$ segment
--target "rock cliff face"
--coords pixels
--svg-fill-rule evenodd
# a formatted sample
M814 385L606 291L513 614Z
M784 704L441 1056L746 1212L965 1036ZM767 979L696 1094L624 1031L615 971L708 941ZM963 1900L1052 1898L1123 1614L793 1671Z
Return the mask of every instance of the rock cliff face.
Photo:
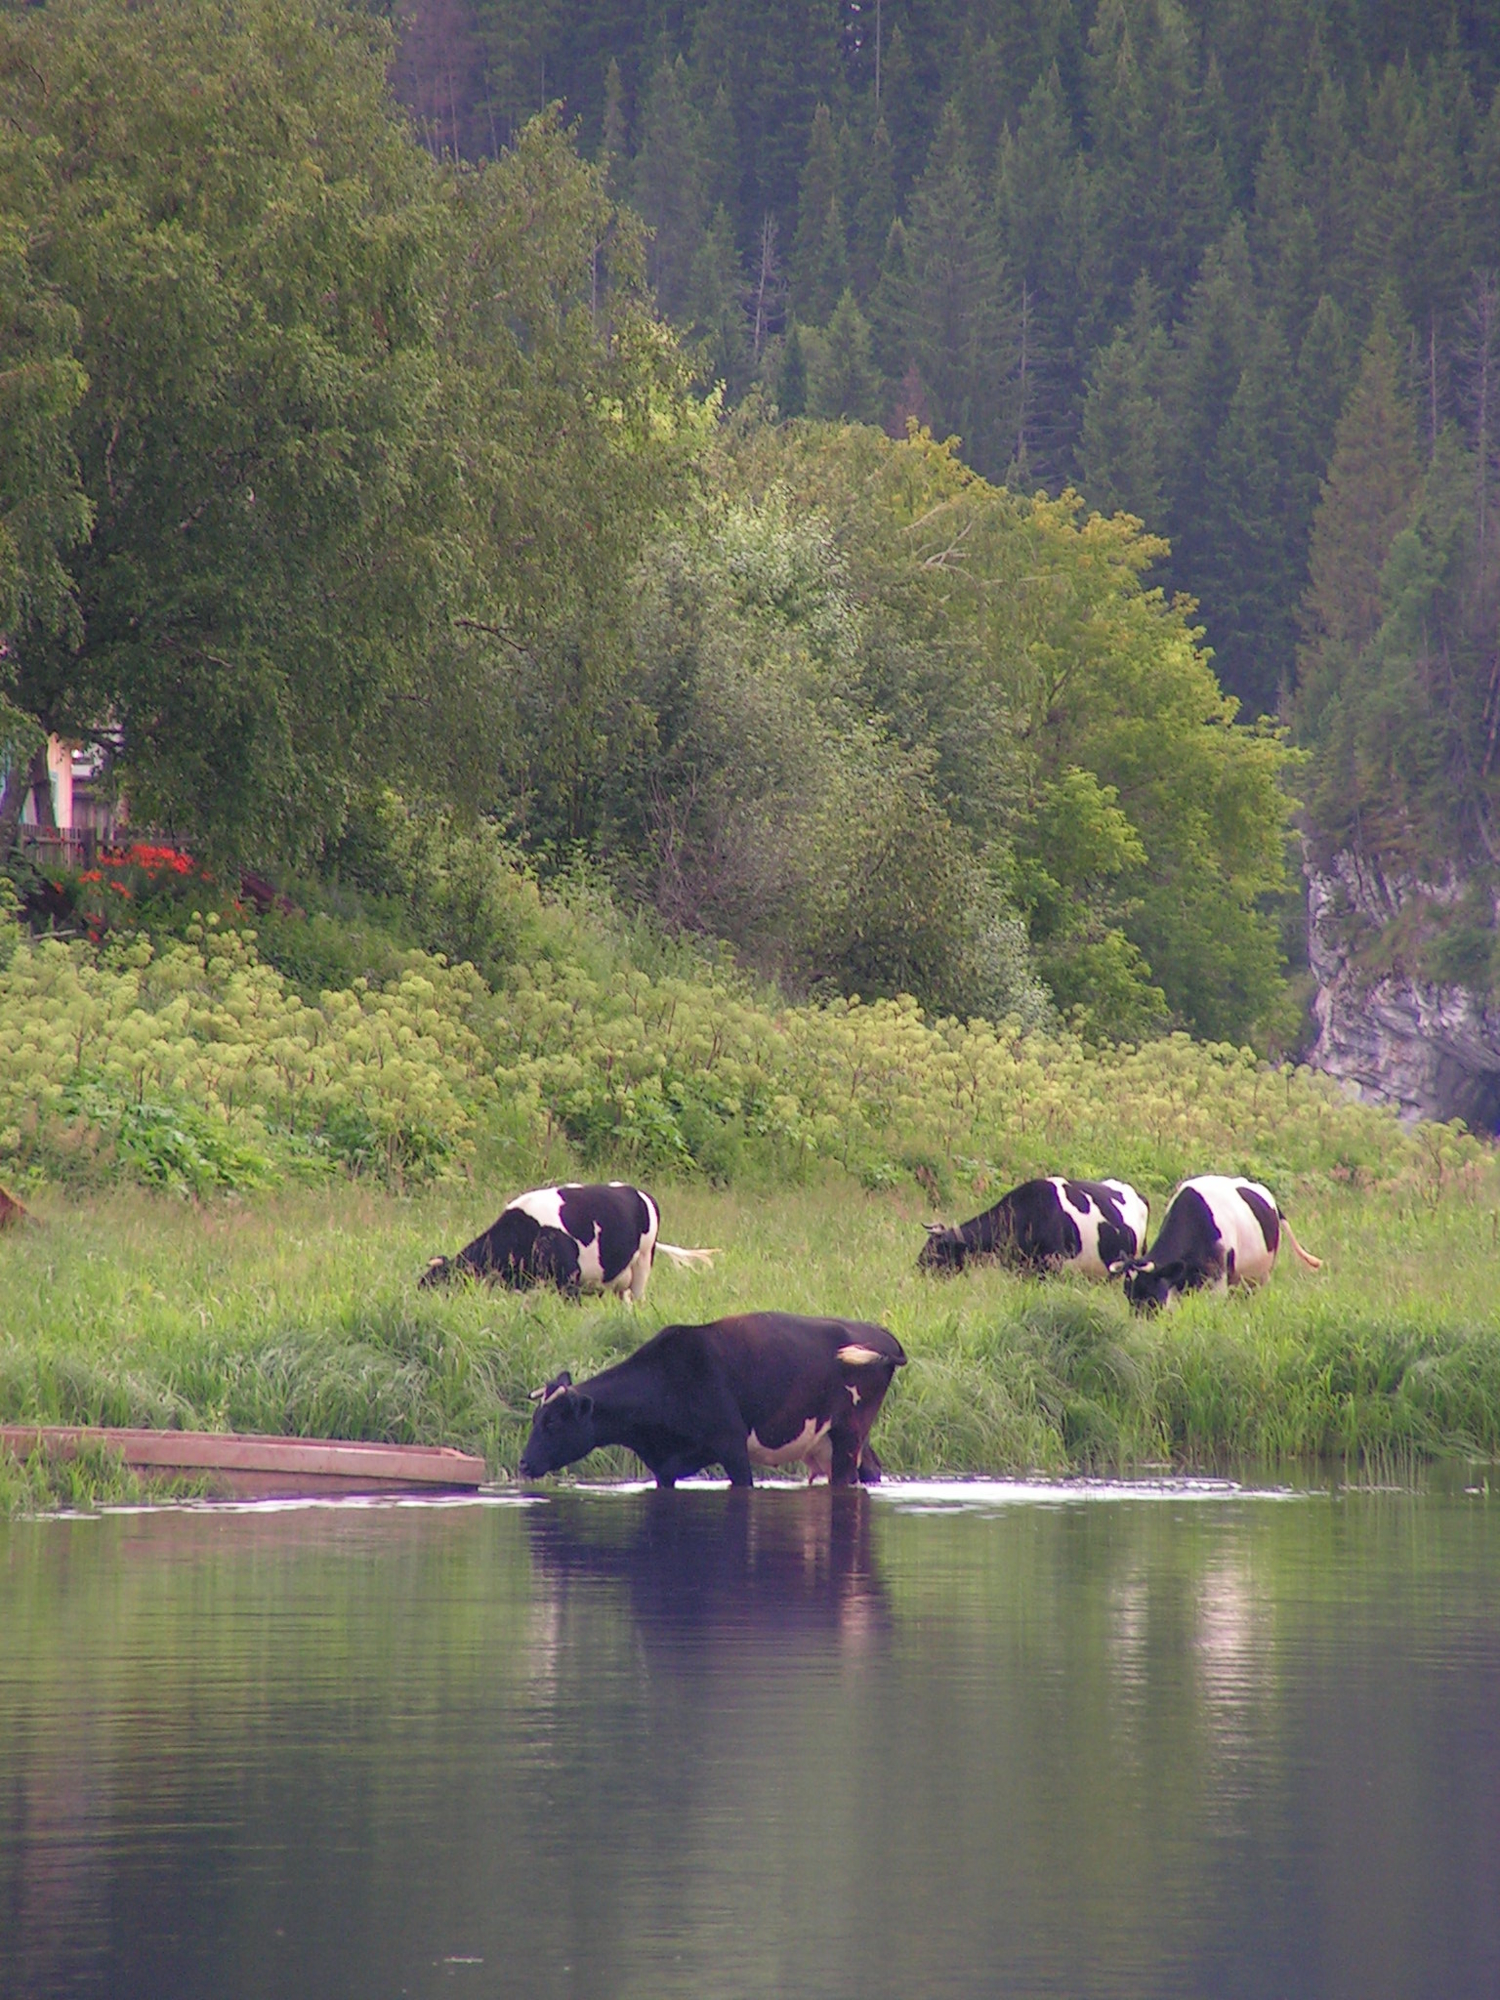
M1319 1030L1308 1059L1312 1066L1336 1078L1366 1100L1395 1107L1405 1120L1462 1118L1476 1133L1500 1132L1500 1009L1467 987L1427 982L1403 968L1398 955L1391 970L1371 973L1368 952L1353 941L1388 929L1417 898L1440 909L1456 902L1465 885L1456 878L1437 884L1390 876L1349 854L1340 854L1325 873L1308 864L1310 964L1319 986L1313 1009Z

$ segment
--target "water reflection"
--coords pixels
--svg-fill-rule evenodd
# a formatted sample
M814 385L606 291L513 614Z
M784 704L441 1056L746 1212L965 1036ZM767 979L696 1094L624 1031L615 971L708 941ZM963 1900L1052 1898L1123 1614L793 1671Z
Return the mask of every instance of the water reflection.
M865 1492L819 1488L695 1491L689 1487L677 1493L646 1492L623 1499L603 1495L573 1494L527 1514L526 1527L545 1620L540 1650L554 1659L568 1597L605 1588L625 1594L646 1652L669 1667L731 1651L741 1667L761 1654L783 1661L830 1644L846 1658L870 1652L889 1631L889 1610L872 1547L872 1504Z
M1090 1995L1091 2000L1413 2000L1500 1994L1500 1521L1483 1501L1354 1497L1289 1505L1194 1497L994 1505L798 1490L688 1491L555 1494L528 1507L118 1517L101 1523L0 1525L0 1997L147 2000L525 1994L529 2000L728 2000L777 1990L889 2000Z

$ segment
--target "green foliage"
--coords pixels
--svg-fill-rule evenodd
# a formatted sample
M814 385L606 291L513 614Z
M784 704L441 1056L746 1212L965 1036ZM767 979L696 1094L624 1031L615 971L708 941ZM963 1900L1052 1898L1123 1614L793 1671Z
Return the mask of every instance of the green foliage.
M1420 476L1413 417L1399 378L1399 360L1388 328L1382 319L1369 338L1359 374L1335 433L1333 456L1312 530L1309 579L1303 605L1305 643L1298 659L1297 722L1304 739L1316 741L1326 733L1326 711L1337 702L1348 667L1373 638L1381 620L1381 574L1395 537L1409 521Z
M117 717L136 805L220 844L243 844L252 827L272 846L295 847L338 816L341 776L358 757L382 698L407 682L433 605L430 496L415 514L413 481L435 389L430 305L441 209L383 96L384 39L350 15L331 32L298 0L264 0L227 22L212 7L63 6L6 18L5 113L45 165L42 277L73 314L81 383L69 425L93 528L66 560L82 624L72 632L31 617L13 638L18 703L50 728L86 733Z
M767 1004L737 978L677 959L633 939L537 901L534 918L553 951L510 966L495 991L470 966L395 948L387 976L307 999L258 956L250 936L206 923L183 940L21 945L0 977L0 1169L11 1176L97 1186L123 1178L197 1194L319 1176L338 1166L405 1186L503 1159L718 1179L804 1180L829 1162L878 1184L917 1172L1009 1182L1068 1160L1071 1170L1122 1172L1159 1185L1222 1158L1277 1185L1292 1176L1439 1184L1480 1156L1476 1143L1453 1132L1438 1157L1386 1115L1349 1102L1310 1072L1268 1069L1249 1050L1175 1037L1137 1047L1094 1046L1072 1034L1027 1033L1022 1023L925 1016L910 998L789 1007Z
M1284 0L1273 8L1152 0L1037 6L1028 0L886 9L799 8L746 9L690 0L667 11L458 0L410 16L403 45L444 98L443 120L483 151L485 117L557 93L655 232L649 256L663 312L703 337L701 252L716 271L755 270L769 225L788 255L791 307L804 328L826 329L846 285L868 326L876 378L853 396L821 390L805 407L900 426L907 413L962 438L967 461L988 478L1057 494L1072 481L1107 513L1123 506L1173 545L1161 577L1199 600L1221 680L1251 714L1276 713L1291 681L1312 511L1348 386L1349 362L1384 300L1410 329L1428 442L1465 399L1468 276L1500 264L1500 40L1491 16L1469 7L1457 32L1441 8L1331 8L1319 0ZM720 323L715 343L762 350L760 286L738 334ZM463 62L467 22L483 23L486 64ZM466 66L486 101L462 104ZM803 413L801 393L776 397L784 416ZM729 287L711 286L717 321ZM713 364L734 394L735 367Z
M107 952L51 941L20 947L0 981L0 1160L20 1171L94 1183L122 1176L197 1193L317 1172L330 1160L370 1167L399 1182L441 1172L494 1090L470 1017L485 995L477 975L413 953L380 989L363 981L308 1006L258 957L248 936L207 925L157 950L143 938Z
M125 1466L118 1452L102 1444L87 1444L72 1454L54 1454L38 1449L22 1460L0 1448L0 1516L65 1511L92 1511L96 1506L138 1504L143 1496L140 1480ZM181 1486L173 1488L170 1497L179 1497Z
M872 357L870 328L850 289L844 289L825 329L810 326L801 330L800 339L807 358L808 379L806 413L819 418L870 423L879 417L883 388ZM786 416L802 413L788 410Z
M780 481L799 507L830 523L857 611L852 669L862 706L929 759L934 802L971 840L984 867L1025 910L1055 996L1088 1009L1092 1033L1144 1033L1163 1009L1213 1038L1247 1038L1275 1017L1281 995L1276 924L1260 905L1284 884L1288 753L1276 732L1236 724L1236 704L1218 690L1186 606L1146 587L1143 574L1161 547L1127 518L1084 517L1076 495L1026 501L977 479L925 433L897 445L872 431L804 426L789 434L753 435L739 448L730 476L754 494Z
M489 808L529 791L548 834L574 823L602 741L599 717L619 685L623 578L683 459L685 367L646 309L639 228L613 206L552 117L538 118L503 161L474 174L442 175L411 139L385 88L389 37L373 16L298 0L256 0L228 25L215 7L77 3L5 16L4 108L13 139L0 157L0 280L18 353L0 482L0 615L13 619L0 694L42 729L106 742L122 768L136 822L170 824L210 859L309 860L342 830L351 797L398 776L416 792ZM567 686L583 732L554 738L540 767L499 770L493 750L531 705L556 702Z

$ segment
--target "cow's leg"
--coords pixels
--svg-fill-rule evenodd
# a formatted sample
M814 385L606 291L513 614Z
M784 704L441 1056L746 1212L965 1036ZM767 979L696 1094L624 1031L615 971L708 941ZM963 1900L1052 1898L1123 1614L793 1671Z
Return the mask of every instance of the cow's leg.
M857 1430L836 1425L830 1434L832 1457L829 1478L831 1486L851 1486L856 1484L860 1455L861 1439Z
M883 1466L872 1444L867 1439L861 1450L858 1472L859 1482L865 1486L880 1483L883 1473Z
M644 1298L651 1269L650 1249L643 1245L637 1252L629 1268L629 1278L623 1294L627 1303L634 1304L641 1302Z
M731 1439L727 1438L716 1446L711 1456L717 1457L733 1487L748 1488L754 1486L753 1471L747 1448L748 1440L743 1434Z
M653 1474L659 1487L671 1488L680 1480L691 1476L703 1470L705 1466L715 1461L717 1453L713 1451L706 1452L696 1448L684 1448L664 1453L653 1462L647 1460L648 1468Z

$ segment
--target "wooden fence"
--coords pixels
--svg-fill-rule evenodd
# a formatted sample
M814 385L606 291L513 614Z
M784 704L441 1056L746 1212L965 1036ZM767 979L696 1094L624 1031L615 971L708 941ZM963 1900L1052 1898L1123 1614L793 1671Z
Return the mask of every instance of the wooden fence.
M44 869L50 863L66 868L88 868L93 866L104 843L95 829L58 828L21 824L12 828L9 849L33 856Z

